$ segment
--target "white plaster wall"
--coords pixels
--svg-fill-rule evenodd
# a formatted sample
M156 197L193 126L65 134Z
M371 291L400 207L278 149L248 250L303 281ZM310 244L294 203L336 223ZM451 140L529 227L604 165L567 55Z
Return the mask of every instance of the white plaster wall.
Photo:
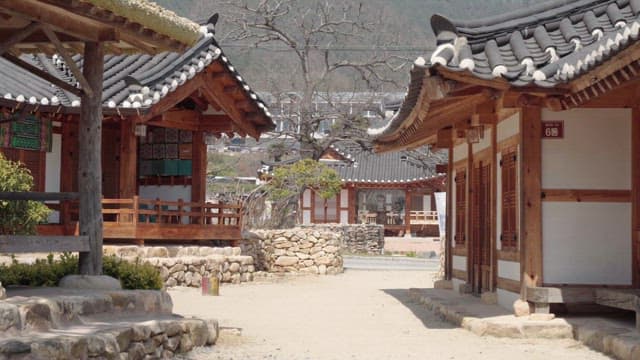
M303 207L311 207L311 191L308 189L306 189L303 194Z
M347 189L341 189L340 196L340 207L344 207L345 208L349 206L349 194Z
M543 277L545 283L588 284L607 284L626 285L631 284L631 205L627 203L589 203L543 202L542 206L543 228Z
M517 281L520 281L520 263L511 261L498 260L498 270L497 268L498 277L509 279Z
M490 147L491 145L491 132L492 132L491 128L485 128L484 131L484 137L477 143L473 144L473 152L474 154L486 149Z
M139 186L139 197L145 199L154 199L158 198L165 201L176 201L180 199L186 202L191 202L191 186L166 186Z
M311 211L309 210L303 210L303 224L307 225L311 224Z
M461 144L454 147L453 150L453 161L454 163L461 160L466 159L468 156L468 145L466 142Z
M497 132L496 137L498 143L515 135L519 134L519 127L520 113L516 113L502 121L497 124Z
M61 134L52 134L52 151L45 154L45 192L60 192L61 188ZM52 211L48 218L48 222L54 224L59 223L60 220L58 211ZM65 174L65 176L72 176L75 174ZM54 201L51 203L59 203L59 201Z
M431 205L431 195L424 195L423 198L423 210L426 211L430 211L432 210Z
M576 109L562 112L553 112L543 109L542 120L564 120L564 139L542 139L542 188L577 189L631 189L631 109Z
M348 214L348 210L341 210L340 215L340 223L343 224L348 224L349 222Z
M458 270L467 271L467 257L463 256L459 256L453 255L452 258L452 268Z
M513 303L520 298L520 294L508 291L501 289L497 289L497 301L500 306L508 310L514 311L513 310Z

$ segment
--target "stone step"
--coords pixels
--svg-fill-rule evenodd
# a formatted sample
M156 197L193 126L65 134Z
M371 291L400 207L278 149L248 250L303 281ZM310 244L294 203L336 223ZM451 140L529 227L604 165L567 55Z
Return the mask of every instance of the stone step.
M8 293L8 298L0 303L0 331L15 334L25 331L44 331L63 328L80 323L83 318L104 314L117 317L144 314L148 316L159 315L171 315L173 306L170 296L164 291L142 290L93 290L89 291L77 289L45 288L9 288Z
M169 315L154 315L152 321L148 316L111 316L102 313L101 315L80 318L78 323L42 332L26 330L12 336L3 333L0 339L0 359L80 359L95 358L118 359L157 359L172 358L175 354L189 352L195 347L214 344L218 336L218 323L213 320L190 319Z

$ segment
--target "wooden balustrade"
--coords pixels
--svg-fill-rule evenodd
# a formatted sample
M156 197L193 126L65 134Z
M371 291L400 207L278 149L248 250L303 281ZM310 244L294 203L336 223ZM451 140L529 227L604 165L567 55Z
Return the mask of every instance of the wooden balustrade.
M437 211L410 211L410 224L414 224L418 225L425 224L438 224L438 216Z
M218 204L202 202L186 202L181 199L177 201L168 201L157 199L143 199L136 196L129 199L102 199L103 222L108 223L133 225L142 224L156 224L161 225L165 224L178 225L218 225L239 227L242 222L242 204ZM66 201L59 204L47 204L53 209L61 212L61 223L64 224L77 220L78 210L77 202Z

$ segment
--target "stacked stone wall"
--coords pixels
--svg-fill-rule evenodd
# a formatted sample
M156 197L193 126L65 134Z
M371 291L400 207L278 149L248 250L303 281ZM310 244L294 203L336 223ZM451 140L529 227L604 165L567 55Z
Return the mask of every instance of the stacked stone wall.
M291 273L314 274L337 274L343 272L343 261L341 253L342 233L324 229L300 227L284 230L257 230L247 234L242 244L243 253L251 255L256 261L256 266L258 270L274 273Z
M321 230L326 230L342 234L341 248L344 253L353 254L380 255L384 253L384 226L375 224L316 224L312 225L303 225L302 228L313 228Z
M145 247L133 246L105 246L104 250L105 254L113 254L127 260L134 261L138 259L157 267L166 286L171 287L177 286L200 287L203 278L217 277L221 283L238 283L252 281L255 272L254 259L250 256L242 256L240 247L203 247L193 246L189 247L175 246L149 246Z

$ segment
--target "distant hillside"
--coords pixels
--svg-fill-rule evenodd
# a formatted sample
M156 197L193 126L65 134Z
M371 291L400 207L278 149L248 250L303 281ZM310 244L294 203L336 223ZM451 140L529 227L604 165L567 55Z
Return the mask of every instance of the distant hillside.
M408 49L396 54L413 60L433 46L433 38L429 22L431 15L438 13L453 19L466 19L484 17L519 9L537 3L533 0L413 0L374 0L358 1L352 0L356 3L362 2L366 8L382 12L384 29L387 34L395 34L397 38L393 45ZM228 20L227 11L217 0L153 0L159 4L181 15L197 21L205 20L214 13L220 13L220 20L216 30L222 46L235 65L253 87L268 91L274 82L291 76L291 70L287 65L287 52L259 51L238 47L225 41L224 36L230 27L224 23ZM408 71L406 67L394 76L399 79L399 83L406 83ZM302 3L315 0L297 0ZM350 82L346 78L345 85ZM387 89L390 91L398 89Z

